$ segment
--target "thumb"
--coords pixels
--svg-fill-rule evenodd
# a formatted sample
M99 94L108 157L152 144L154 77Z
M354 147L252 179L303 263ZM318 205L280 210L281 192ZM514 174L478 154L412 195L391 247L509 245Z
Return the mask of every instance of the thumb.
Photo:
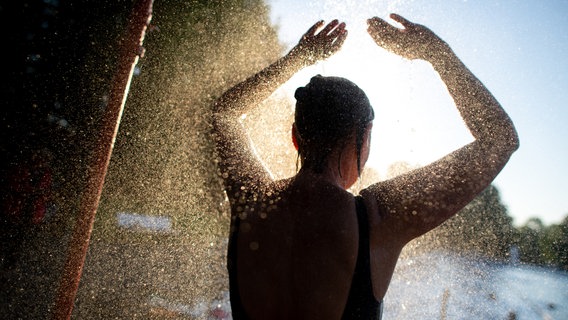
M401 24L406 28L408 28L414 25L415 24L411 22L398 14L392 13L391 15L390 13L390 18L397 22Z

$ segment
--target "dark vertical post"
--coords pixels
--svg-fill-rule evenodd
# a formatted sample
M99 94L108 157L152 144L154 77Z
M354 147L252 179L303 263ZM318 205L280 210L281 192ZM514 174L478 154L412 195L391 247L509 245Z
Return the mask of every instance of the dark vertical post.
M109 103L102 119L102 125L98 142L95 147L93 161L88 174L88 184L83 193L77 218L68 248L68 252L56 298L53 319L70 319L83 268L92 230L94 219L98 206L108 166L130 84L134 68L143 51L142 44L146 30L151 18L153 0L139 0L134 5L123 44L122 43L117 70L111 88Z

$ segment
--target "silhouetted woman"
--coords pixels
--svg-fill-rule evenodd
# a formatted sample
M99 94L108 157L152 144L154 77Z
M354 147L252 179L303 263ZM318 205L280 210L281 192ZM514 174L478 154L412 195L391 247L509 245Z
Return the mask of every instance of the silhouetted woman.
M219 98L214 107L214 126L220 167L232 212L232 218L228 257L232 311L234 319L380 319L382 299L385 295L399 255L405 244L439 225L460 210L492 181L518 147L518 138L512 122L493 96L456 56L448 45L427 28L394 14L390 16L405 28L397 28L376 17L368 20L368 32L378 45L407 59L422 59L430 62L445 84L460 114L475 140L431 164L386 181L376 183L363 190L356 196L346 190L355 183L368 158L370 138L374 113L364 92L353 83L343 78L315 76L307 85L295 90L296 108L292 134L301 162L301 169L293 178L275 181L256 156L239 117L250 111L299 70L337 52L347 36L346 25L335 20L326 25L321 20L309 29L299 42L288 54L250 78L230 89Z

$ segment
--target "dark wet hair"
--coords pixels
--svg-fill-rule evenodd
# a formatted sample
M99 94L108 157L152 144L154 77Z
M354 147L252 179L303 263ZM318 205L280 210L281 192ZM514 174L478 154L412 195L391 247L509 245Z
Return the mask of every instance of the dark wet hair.
M296 103L295 118L299 153L303 160L307 160L316 172L322 172L326 161L333 148L342 145L350 136L355 128L356 137L357 159L358 172L360 173L360 155L366 126L374 119L374 111L365 93L354 83L344 78L338 77L326 77L318 75L311 78L310 82L304 87L298 88L295 92Z

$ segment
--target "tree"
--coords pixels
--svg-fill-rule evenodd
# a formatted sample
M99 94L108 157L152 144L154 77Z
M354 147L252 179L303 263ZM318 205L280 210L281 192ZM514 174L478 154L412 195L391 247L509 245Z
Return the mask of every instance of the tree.
M561 223L556 227L552 243L552 246L555 253L555 263L562 269L568 271L568 214Z
M541 256L541 245L540 245L543 234L544 226L542 222L539 218L530 218L525 225L518 229L518 232L516 238L516 243L520 251L520 258L522 262L534 264L541 264L543 260Z
M527 221L525 225L521 227L516 231L515 242L520 250L520 257L522 262L531 264L553 266L561 269L568 270L568 216L559 225L553 224L546 227L539 218L532 218Z

